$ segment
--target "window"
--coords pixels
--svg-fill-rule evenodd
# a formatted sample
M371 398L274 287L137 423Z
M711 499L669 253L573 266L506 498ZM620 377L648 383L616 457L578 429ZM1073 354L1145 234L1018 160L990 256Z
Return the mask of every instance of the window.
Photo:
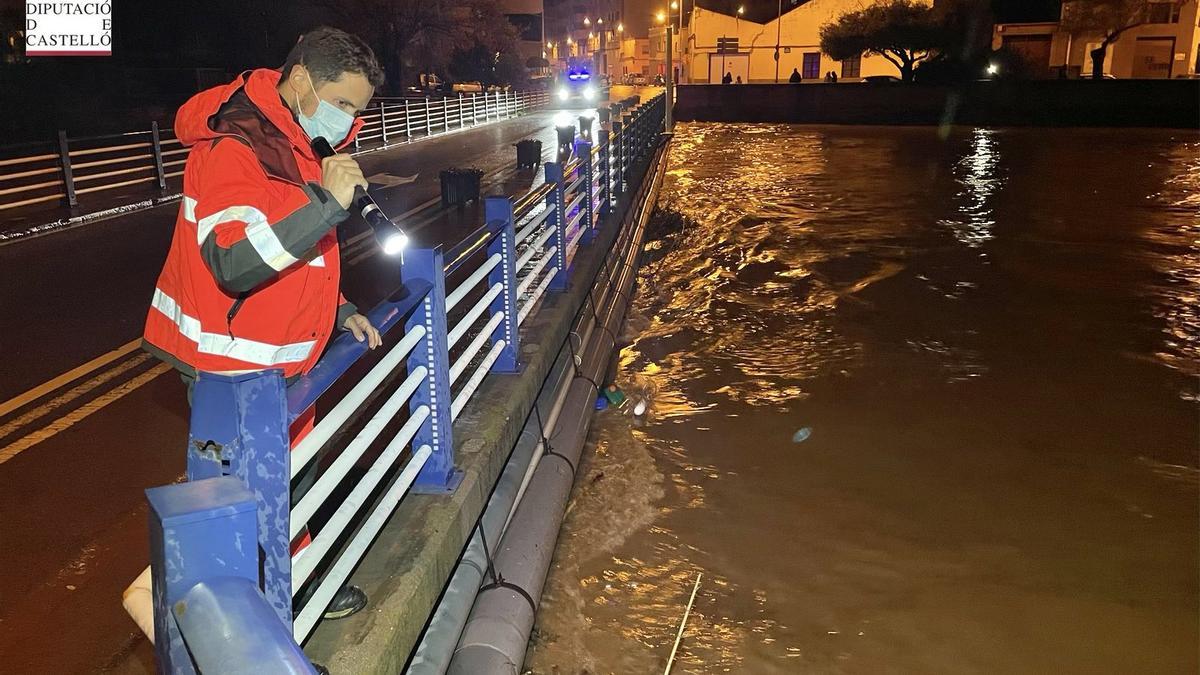
M803 54L802 70L801 74L803 79L816 79L820 78L820 52L810 52Z
M857 55L841 61L841 78L859 78L861 75L861 56Z
M1148 2L1146 6L1146 22L1152 24L1161 24L1178 23L1180 14L1180 4L1173 2Z

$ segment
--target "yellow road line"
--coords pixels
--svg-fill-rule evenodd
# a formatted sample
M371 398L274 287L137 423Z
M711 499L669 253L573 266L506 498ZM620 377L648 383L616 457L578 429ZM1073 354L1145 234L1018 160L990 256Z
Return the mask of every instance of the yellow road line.
M160 364L74 410L43 428L33 432L0 449L0 465L11 459L24 450L50 438L74 425L135 390L171 369L167 364Z
M32 409L13 420L0 426L0 439L10 434L33 421L70 402L123 373L143 363L150 358L149 354L143 353L119 364L112 368L104 371L61 395Z
M0 416L6 415L12 411L51 392L60 387L109 363L137 349L140 343L140 337L114 350L102 355L28 391L0 404Z

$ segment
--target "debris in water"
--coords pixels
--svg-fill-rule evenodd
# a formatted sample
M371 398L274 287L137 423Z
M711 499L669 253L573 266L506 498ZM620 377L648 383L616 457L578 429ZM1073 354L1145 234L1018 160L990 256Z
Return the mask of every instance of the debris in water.
M812 431L812 427L802 427L793 434L792 441L795 443L800 443L808 439L811 435Z
M610 384L604 391L604 395L610 404L617 407L622 407L627 401L625 394L614 384Z
M633 414L640 417L646 412L647 408L647 404L645 400L639 399L635 404L633 408Z
M603 395L597 397L594 407L596 411L604 410L608 407L609 403L607 397Z

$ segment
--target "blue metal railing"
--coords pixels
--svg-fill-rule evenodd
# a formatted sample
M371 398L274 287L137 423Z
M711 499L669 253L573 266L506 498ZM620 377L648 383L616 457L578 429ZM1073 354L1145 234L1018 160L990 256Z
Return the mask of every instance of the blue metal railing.
M487 197L483 224L453 248L408 250L401 266L401 289L367 314L381 332L398 340L307 433L292 433L308 419L316 401L342 379L368 350L346 333L336 339L312 371L287 386L278 370L227 376L201 373L195 385L189 437L187 483L150 489L156 644L160 673L231 672L239 658L251 669L265 654L285 665L278 672L313 672L299 648L405 494L453 492L461 478L453 454L453 424L488 373L517 373L521 326L547 292L566 289L575 249L592 241L614 186L622 185L630 165L645 154L662 128L663 99L660 95L640 105L618 105L612 130L601 129L599 143L577 139L571 161L546 163L546 183L517 198ZM347 492L343 483L392 422L403 422ZM352 439L330 452L335 436L370 406L370 417ZM307 485L293 505L293 484Z

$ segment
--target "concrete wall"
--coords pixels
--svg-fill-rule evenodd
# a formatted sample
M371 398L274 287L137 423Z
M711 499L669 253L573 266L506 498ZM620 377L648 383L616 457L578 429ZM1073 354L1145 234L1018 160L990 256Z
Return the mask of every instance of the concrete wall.
M780 85L679 85L675 112L676 120L858 124L886 124L933 125L942 123L1003 126L1127 126L1197 128L1200 124L1200 81L1196 80L1060 80L1012 82L980 81L962 87L910 84L865 84L859 83Z

